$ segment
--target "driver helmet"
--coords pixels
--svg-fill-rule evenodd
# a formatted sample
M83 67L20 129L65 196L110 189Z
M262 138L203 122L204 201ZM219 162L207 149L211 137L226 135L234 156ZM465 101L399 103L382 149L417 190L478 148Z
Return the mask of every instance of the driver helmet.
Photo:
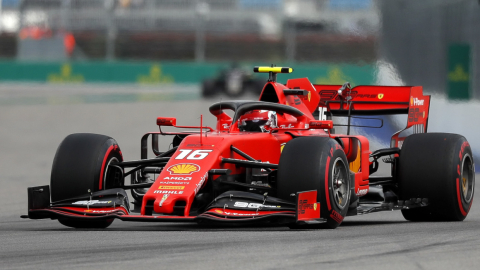
M239 120L239 131L260 132L265 132L271 127L276 127L276 117L273 117L273 115L276 115L275 112L266 110L255 110L245 113Z

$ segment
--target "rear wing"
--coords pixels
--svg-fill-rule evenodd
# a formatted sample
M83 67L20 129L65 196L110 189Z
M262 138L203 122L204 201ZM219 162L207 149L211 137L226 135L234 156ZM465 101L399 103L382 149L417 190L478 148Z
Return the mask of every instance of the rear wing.
M341 86L337 85L314 85L316 92L320 95L319 109L326 109L327 114L335 116L375 115L408 114L407 125L404 129L397 132L392 136L391 147L400 147L403 142L404 138L399 137L400 133L409 128L413 128L413 133L426 133L427 131L430 102L430 95L423 95L423 90L421 86L358 86L351 89L345 89L342 94L338 91Z

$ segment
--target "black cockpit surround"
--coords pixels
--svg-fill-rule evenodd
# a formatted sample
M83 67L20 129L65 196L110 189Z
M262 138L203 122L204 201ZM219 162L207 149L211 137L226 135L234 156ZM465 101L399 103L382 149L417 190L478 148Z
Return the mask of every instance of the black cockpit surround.
M222 111L226 109L232 110L236 113L233 118L232 123L234 123L244 114L249 111L256 110L264 110L275 111L278 113L286 113L291 115L295 117L299 117L304 115L304 113L297 109L293 107L281 104L269 102L257 101L244 101L224 101L216 103L210 106L209 110L212 114L216 116L222 113Z

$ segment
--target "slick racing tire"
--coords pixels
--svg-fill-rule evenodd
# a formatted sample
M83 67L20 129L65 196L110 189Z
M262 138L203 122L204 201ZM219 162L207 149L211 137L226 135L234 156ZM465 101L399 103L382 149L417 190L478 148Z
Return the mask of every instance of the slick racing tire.
M117 168L113 168L108 165L123 161L122 153L117 143L113 138L103 135L83 133L78 134L71 134L64 139L58 148L53 162L50 185L52 202L68 199L87 194L89 190L93 192L108 188L119 187L123 182L123 171ZM111 224L114 220L94 221L88 221L60 220L60 223L72 227L84 228L88 227L97 228L104 228Z
M473 155L468 141L462 135L443 133L410 134L404 141L399 158L399 192L402 200L408 200L414 198L428 199L428 206L401 210L404 218L411 221L461 221L465 219L470 209L474 195L475 176Z
M288 142L285 146L281 155L279 164L277 184L277 196L282 199L293 202L296 202L296 197L292 196L301 191L317 190L317 202L320 202L320 212L321 218L326 219L327 222L315 227L322 228L329 228L334 229L340 225L347 213L350 201L352 183L349 177L349 172L348 163L344 152L341 146L334 140L327 137L301 137ZM293 225L293 229L299 226Z

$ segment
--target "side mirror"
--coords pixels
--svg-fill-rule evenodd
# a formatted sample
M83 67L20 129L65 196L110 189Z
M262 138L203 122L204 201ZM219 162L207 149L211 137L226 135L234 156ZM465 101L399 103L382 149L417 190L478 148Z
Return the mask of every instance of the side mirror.
M314 121L310 121L309 126L310 129L332 129L333 127L333 121L331 120L327 120L321 121L318 120Z
M176 118L172 117L158 117L157 120L157 125L160 126L176 126Z

